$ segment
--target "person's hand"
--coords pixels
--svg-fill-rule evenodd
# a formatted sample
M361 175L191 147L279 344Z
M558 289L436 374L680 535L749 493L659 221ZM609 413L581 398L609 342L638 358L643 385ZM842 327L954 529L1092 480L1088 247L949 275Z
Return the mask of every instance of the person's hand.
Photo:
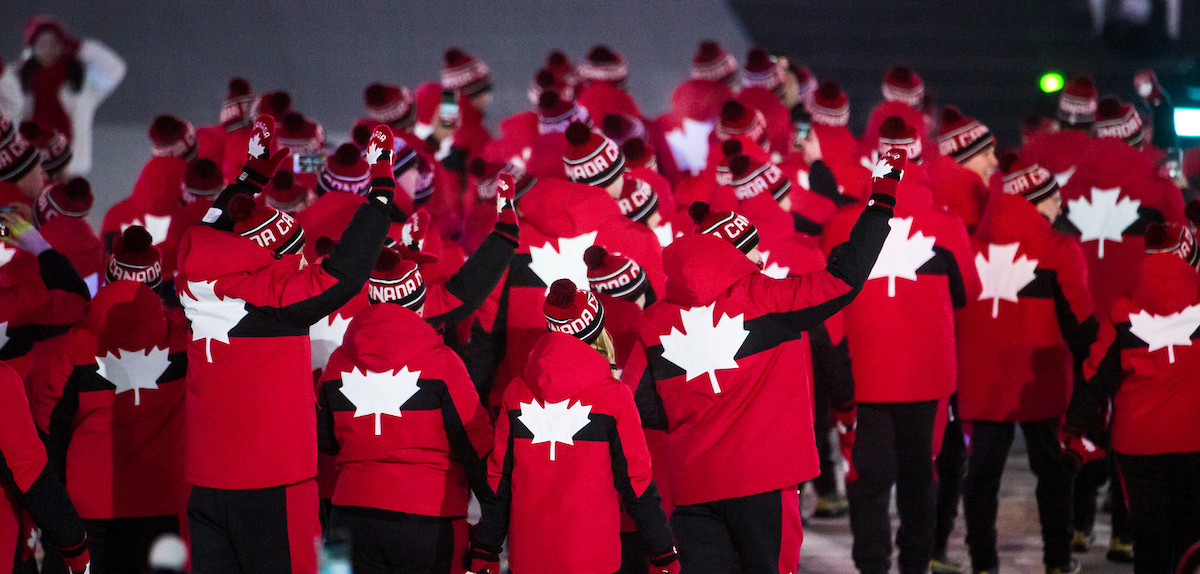
M848 408L834 409L832 415L835 421L839 442L839 446L843 460L844 479L847 484L858 480L858 474L853 462L852 453L856 437L857 415L856 405L852 404Z
M380 124L374 130L369 140L367 149L366 158L370 166L371 183L367 196L369 203L379 203L385 206L391 205L394 200L396 183L394 176L392 163L395 138L388 125Z
M1159 83L1155 73L1152 69L1147 68L1136 72L1133 79L1133 83L1136 90L1140 97L1150 105L1155 106L1161 102L1163 98L1164 91Z
M0 240L11 244L24 251L37 255L51 248L36 228L16 212L0 213L0 225L5 231L4 235L0 236Z
M500 574L500 559L498 553L487 551L472 545L468 553L469 572L475 574Z
M254 123L248 144L247 157L242 173L238 176L237 181L252 186L258 193L268 183L286 157L291 153L290 148L284 146L272 154L275 138L275 121L272 116L263 114L258 116Z
M680 574L680 566L676 552L673 548L672 551L665 555L649 559L648 574Z
M886 152L881 156L872 170L871 191L872 196L877 194L890 199L890 206L894 208L897 186L902 178L907 162L907 151L900 149L893 149ZM873 205L870 200L867 205Z
M1104 450L1098 447L1077 430L1064 426L1059 433L1059 440L1063 462L1074 471L1078 471L1086 463L1104 458L1107 454Z
M90 570L90 556L86 544L87 541L85 536L84 540L73 546L61 548L60 552L63 558L64 562L71 574L87 574Z
M518 219L515 209L515 182L513 176L507 173L499 173L496 178L497 221L494 227L495 231L505 237L515 246L519 244L519 226Z

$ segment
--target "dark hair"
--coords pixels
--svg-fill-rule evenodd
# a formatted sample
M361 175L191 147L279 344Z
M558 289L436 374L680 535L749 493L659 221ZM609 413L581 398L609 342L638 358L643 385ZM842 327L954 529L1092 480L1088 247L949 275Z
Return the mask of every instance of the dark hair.
M72 91L77 93L81 91L84 78L85 70L82 62L72 54L63 56L66 61L67 70L66 77L66 83ZM24 92L30 92L30 84L33 76L42 66L36 59L31 57L22 64L19 73L21 87Z

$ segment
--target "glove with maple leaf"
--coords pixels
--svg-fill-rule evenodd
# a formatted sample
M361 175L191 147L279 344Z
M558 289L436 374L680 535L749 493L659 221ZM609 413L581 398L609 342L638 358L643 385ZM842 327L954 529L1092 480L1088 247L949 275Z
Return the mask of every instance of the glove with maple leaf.
M891 149L884 153L872 169L871 192L871 200L867 205L872 205L876 201L894 208L897 185L901 181L907 162L907 152L902 149Z
M514 248L519 247L519 225L515 207L515 181L512 175L507 173L499 173L496 182L497 220L493 229L512 244Z
M482 549L472 544L467 556L468 566L468 571L475 574L500 574L500 560L499 553Z
M844 476L845 482L850 483L858 480L858 474L853 462L852 453L856 437L857 415L857 405L852 401L848 406L833 409L832 413L836 426L839 441L839 445L843 460Z
M1147 104L1153 107L1157 106L1163 102L1166 97L1166 93L1162 88L1158 81L1156 74L1152 69L1146 68L1136 72L1133 79L1134 86L1139 95L1145 100Z
M648 574L680 574L680 566L677 554L673 548L670 553L657 557L649 559L650 564L648 570Z
M1083 431L1065 424L1059 431L1059 439L1063 462L1075 473L1086 463L1104 458L1107 454L1104 450L1098 447L1085 437Z
M89 571L90 561L90 556L86 544L87 540L85 535L85 539L70 547L63 547L60 551L66 566L72 574L83 574Z
M370 204L382 208L387 214L395 198L396 183L392 165L395 140L393 134L387 125L379 125L374 130L369 140L366 157L370 167L371 182L367 197Z
M251 136L248 142L247 159L241 174L237 178L237 182L250 186L255 194L261 191L278 169L283 160L290 154L290 148L284 146L274 153L270 151L274 147L275 131L275 121L272 116L263 114L258 116L254 123Z

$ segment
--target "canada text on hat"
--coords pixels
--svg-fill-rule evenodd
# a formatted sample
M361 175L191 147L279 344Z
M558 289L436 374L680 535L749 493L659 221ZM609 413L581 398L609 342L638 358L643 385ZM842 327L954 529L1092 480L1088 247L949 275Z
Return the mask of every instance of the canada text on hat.
M482 61L464 52L458 48L449 48L444 55L445 62L441 74L441 86L446 89L457 90L469 97L488 90L491 86L491 78L488 66Z
M604 308L592 292L579 290L570 279L558 279L551 285L543 308L548 330L573 336L589 344L596 340L603 331L605 316Z
M814 94L810 109L812 116L812 123L829 126L846 126L850 117L848 98L838 83L833 81L826 81L820 85Z
M625 158L619 147L610 139L589 129L586 124L575 122L570 125L565 133L569 145L563 158L565 174L568 180L605 188L623 173L625 162Z
M185 159L191 159L196 153L197 136L194 126L189 122L170 115L159 115L153 122L149 131L149 137L152 143L152 156L157 157L181 157Z
M626 177L621 194L617 201L623 215L630 220L644 224L659 208L659 199L657 193L645 182L639 179Z
M882 86L882 94L885 101L898 101L919 109L923 104L925 90L923 80L908 66L899 65L892 68L886 73Z
M1189 226L1182 226L1175 224L1163 224L1155 222L1147 226L1144 236L1147 254L1166 253L1174 253L1194 267L1200 262L1200 250L1197 250L1195 237L1193 232Z
M907 124L900 116L889 116L881 125L877 151L882 154L892 149L902 149L906 151L910 162L921 163L922 145L921 140L917 135L916 128Z
M1030 164L1018 161L1010 167L1010 171L1003 178L1003 192L1012 195L1020 195L1035 204L1059 191L1059 187L1056 180L1048 170L1037 164Z
M368 281L368 299L372 303L392 302L413 310L421 308L425 301L427 289L417 263L412 260L404 258L398 250L386 247L380 253L373 271Z
M727 82L732 79L738 68L738 64L735 58L717 42L713 40L707 40L700 43L694 56L690 74L691 78L696 79L723 82Z
M555 133L564 133L573 122L580 122L590 126L592 121L586 108L578 105L575 101L562 99L556 91L545 91L540 96L538 102L538 130L540 134Z
M153 289L161 283L162 270L160 250L152 244L152 237L142 226L130 226L113 239L113 253L107 266L106 279L109 283L120 280L129 280L144 283Z
M791 183L778 166L771 162L758 163L747 155L739 155L729 160L729 168L732 177L728 185L734 188L735 195L739 201L749 199L765 192L769 192L774 200L779 201L790 192Z
M320 187L324 192L333 191L339 191L351 193L364 193L368 186L370 178L369 166L355 145L347 143L341 145L329 159L321 170L318 182Z
M757 229L745 216L732 211L711 211L708 203L696 201L689 206L688 213L696 224L696 233L712 235L727 241L744 253L748 253L758 246L759 240Z
M65 183L58 183L44 190L38 199L37 205L39 221L43 223L56 216L61 215L69 217L82 218L89 214L94 202L94 198L88 181L80 177L75 177Z
M589 81L605 81L620 84L628 78L628 69L621 55L605 45L597 45L589 51L583 64L578 67L577 72L581 79Z
M18 181L37 165L40 157L37 148L32 145L19 134L18 130L6 116L0 113L0 181Z
M378 83L373 83L364 90L364 102L371 118L379 122L391 125L394 121L401 127L405 127L415 122L415 114L414 97L411 91L406 87L385 85Z
M230 201L226 211L234 221L234 232L253 241L261 247L271 250L276 256L289 255L299 253L304 245L304 232L293 217L276 209L257 205L248 195L237 194Z
M941 126L938 136L939 151L944 155L949 156L959 163L963 163L989 146L995 144L995 140L989 129L979 121L965 116L955 106L948 106L943 112L941 120Z
M765 146L769 141L767 137L765 117L761 111L754 109L748 108L736 100L729 100L722 105L720 120L716 130L717 139L725 140L738 135L744 135L751 140Z
M648 284L646 274L637 263L616 252L610 252L601 246L593 245L585 251L583 257L588 269L587 273L590 290L599 293L632 301L640 297Z
M763 47L755 47L748 53L741 80L742 87L758 87L773 91L778 95L784 86L786 78L785 72L776 60Z
M1095 137L1100 138L1108 137L1119 138L1131 145L1136 146L1143 141L1142 121L1139 115L1131 104L1119 102L1111 97L1098 103L1096 121L1093 128Z
M1071 79L1062 90L1059 100L1057 115L1059 119L1071 125L1092 123L1095 119L1097 108L1097 93L1094 82L1090 76L1082 76Z

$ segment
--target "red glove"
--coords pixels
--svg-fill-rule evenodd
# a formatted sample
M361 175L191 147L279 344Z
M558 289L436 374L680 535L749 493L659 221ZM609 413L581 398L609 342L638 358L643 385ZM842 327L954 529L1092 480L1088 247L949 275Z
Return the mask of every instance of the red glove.
M900 149L893 149L884 153L871 171L872 176L871 185L871 195L880 194L891 198L891 206L894 207L897 184L901 181L907 162L907 151Z
M500 559L498 553L487 551L472 545L468 553L469 571L475 574L500 574Z
M1139 95L1151 106L1155 106L1161 102L1163 98L1164 92L1158 82L1155 72L1151 69L1142 69L1135 73L1133 81L1135 88Z
M1086 463L1104 458L1107 454L1104 450L1096 446L1080 432L1065 426L1060 430L1059 438L1063 461L1074 471L1078 471Z
M86 546L86 535L84 540L73 546L61 548L61 554L67 567L72 574L83 574L89 572L90 560L90 556Z
M852 402L848 408L840 409L834 409L832 414L835 421L838 434L840 450L843 458L843 466L845 482L849 483L858 480L858 474L853 462L852 453L856 437L857 413L857 405Z
M290 155L290 148L283 146L272 155L271 150L274 146L275 134L275 120L271 115L259 115L254 123L248 144L247 159L242 172L238 177L236 181L248 184L255 189L255 193L261 191L278 169L283 160Z
M494 227L495 231L510 241L514 247L519 246L519 226L515 206L515 182L513 176L508 173L499 173L496 180L497 221Z
M370 203L378 202L388 207L394 202L396 184L392 164L395 139L388 125L381 124L376 127L369 140L366 157L370 167L371 182L367 196Z
M680 568L677 555L674 549L669 553L649 560L650 564L648 570L648 574L680 574Z

